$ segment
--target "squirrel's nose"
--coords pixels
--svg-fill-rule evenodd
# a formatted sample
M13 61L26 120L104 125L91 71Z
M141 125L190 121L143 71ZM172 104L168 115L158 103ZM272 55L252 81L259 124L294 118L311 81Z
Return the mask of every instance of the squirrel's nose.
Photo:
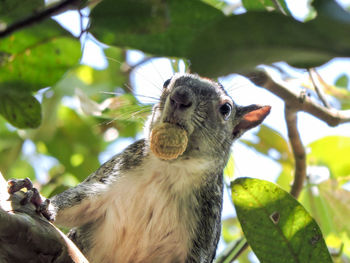
M188 87L184 86L180 86L176 88L170 96L170 103L174 108L179 109L185 109L191 107L191 106L193 102L193 96L192 92Z

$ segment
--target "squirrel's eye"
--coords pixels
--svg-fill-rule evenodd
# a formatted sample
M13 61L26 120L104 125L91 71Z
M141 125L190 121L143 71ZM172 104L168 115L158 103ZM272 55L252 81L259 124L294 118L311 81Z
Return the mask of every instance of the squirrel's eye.
M171 80L172 79L169 79L165 81L163 85L163 88L166 88L169 84Z
M224 120L228 120L229 116L230 116L232 111L232 107L230 103L227 102L225 103L224 104L220 106L219 110L222 115L224 119Z

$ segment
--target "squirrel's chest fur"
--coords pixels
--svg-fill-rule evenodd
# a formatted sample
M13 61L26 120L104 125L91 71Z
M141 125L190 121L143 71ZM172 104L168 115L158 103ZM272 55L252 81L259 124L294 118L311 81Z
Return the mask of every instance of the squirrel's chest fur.
M200 177L208 162L200 160L187 160L179 162L166 162L150 156L140 166L126 173L122 173L111 187L104 193L103 213L99 218L100 222L92 235L93 246L88 255L95 262L121 262L126 263L131 262L135 263L140 262L184 262L189 252L189 244L196 230L199 218L194 211L198 201L195 193L202 181Z

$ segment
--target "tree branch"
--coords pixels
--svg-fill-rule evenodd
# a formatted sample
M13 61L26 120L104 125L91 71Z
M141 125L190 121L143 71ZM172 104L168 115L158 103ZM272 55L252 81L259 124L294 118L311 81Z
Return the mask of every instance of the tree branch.
M18 30L28 27L32 25L48 18L54 15L56 15L68 10L70 7L74 7L78 6L81 2L80 0L64 0L64 1L51 5L45 9L39 12L25 18L21 20L15 22L1 31L0 32L0 38L4 38Z
M272 79L267 73L260 71L261 72L256 72L246 75L253 83L268 90L274 94L279 97L293 107L295 111L303 111L308 113L325 122L330 126L334 127L338 125L343 123L350 122L350 110L337 110L333 108L329 109L323 106L316 103L310 98L307 96L303 96L299 93L287 87L281 83L277 80Z
M15 262L19 263L32 262L75 263L88 263L87 260L75 245L64 234L41 215L37 213L34 205L30 203L21 206L20 202L24 196L24 192L18 192L12 195L7 194L7 184L0 172L0 262Z
M292 149L295 162L294 182L293 182L290 194L297 199L302 189L304 181L306 177L306 157L305 150L300 137L297 126L297 112L287 104L285 106L285 117L287 125L288 135L289 139Z
M291 194L296 198L298 197L303 187L306 176L306 157L305 150L300 137L297 126L297 115L298 111L303 111L308 113L325 122L331 126L336 126L342 123L350 122L350 110L337 110L320 105L314 101L304 93L300 92L298 93L281 81L277 79L273 79L270 74L263 71L251 73L246 76L253 82L253 83L268 90L285 101L285 116L290 144L291 145L295 162L295 170L294 181L291 190Z

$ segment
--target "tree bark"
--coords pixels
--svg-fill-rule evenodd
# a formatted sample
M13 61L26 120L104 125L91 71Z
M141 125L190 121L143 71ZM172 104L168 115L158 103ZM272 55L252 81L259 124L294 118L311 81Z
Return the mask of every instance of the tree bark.
M87 260L75 245L58 229L41 215L37 213L34 205L30 203L22 206L20 202L25 194L21 191L9 196L7 192L7 183L0 173L0 262L9 263L44 263L48 262L57 263L88 263Z

